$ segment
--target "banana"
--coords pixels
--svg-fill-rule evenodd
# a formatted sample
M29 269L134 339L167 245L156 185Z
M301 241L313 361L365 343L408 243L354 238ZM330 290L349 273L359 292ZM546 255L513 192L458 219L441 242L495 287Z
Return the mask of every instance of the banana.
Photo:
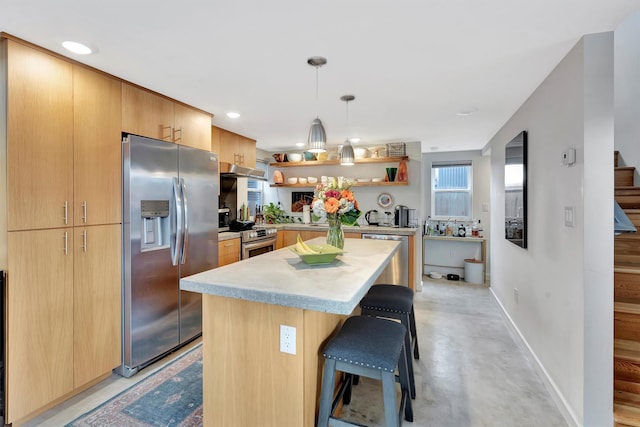
M298 234L297 238L296 249L298 253L305 254L317 254L318 252L309 247L301 238L302 237Z

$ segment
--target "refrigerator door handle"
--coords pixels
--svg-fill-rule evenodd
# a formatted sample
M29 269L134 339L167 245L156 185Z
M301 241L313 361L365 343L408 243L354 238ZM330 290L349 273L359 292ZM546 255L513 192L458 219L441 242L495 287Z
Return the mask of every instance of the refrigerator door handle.
M173 188L174 198L176 233L175 242L172 254L172 263L175 267L178 264L183 243L183 210L181 192L181 186L179 185L178 178L174 176L173 181Z
M187 251L189 240L188 205L188 201L185 181L184 178L180 178L181 184L182 195L183 209L183 238L182 249L181 264L185 264L187 256Z

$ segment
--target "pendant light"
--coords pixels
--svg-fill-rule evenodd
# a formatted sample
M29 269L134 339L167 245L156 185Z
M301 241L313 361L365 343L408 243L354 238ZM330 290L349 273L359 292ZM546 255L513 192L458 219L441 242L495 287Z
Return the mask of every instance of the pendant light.
M350 95L344 95L339 99L346 103L346 117L347 137L344 143L340 152L340 165L354 165L354 151L351 144L349 137L349 121L348 106L349 102L354 100L356 96Z
M325 130L321 121L319 118L319 114L317 112L317 117L313 120L308 139L307 150L314 153L326 152L326 135ZM308 64L316 68L316 108L318 108L318 69L327 63L326 58L317 56L316 57L312 57L307 60Z

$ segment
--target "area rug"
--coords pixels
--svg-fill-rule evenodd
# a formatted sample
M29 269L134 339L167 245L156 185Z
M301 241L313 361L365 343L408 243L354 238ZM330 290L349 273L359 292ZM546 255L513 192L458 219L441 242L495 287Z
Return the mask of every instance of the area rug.
M94 409L71 422L65 427L131 427L162 426L189 427L202 426L202 347L200 345L153 374Z

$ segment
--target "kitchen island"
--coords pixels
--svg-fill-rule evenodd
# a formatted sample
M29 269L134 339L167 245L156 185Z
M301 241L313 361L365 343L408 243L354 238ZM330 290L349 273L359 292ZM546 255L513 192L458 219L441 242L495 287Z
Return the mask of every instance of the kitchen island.
M394 241L372 241L357 239L345 239L345 252L332 264L311 266L303 263L297 255L285 248L181 279L181 289L203 293L203 413L205 426L314 426L323 362L320 350L328 338L337 331L344 319L354 311L361 299L392 258L400 245ZM281 325L295 327L294 354L280 352ZM312 244L324 243L325 238L316 238L307 243Z

